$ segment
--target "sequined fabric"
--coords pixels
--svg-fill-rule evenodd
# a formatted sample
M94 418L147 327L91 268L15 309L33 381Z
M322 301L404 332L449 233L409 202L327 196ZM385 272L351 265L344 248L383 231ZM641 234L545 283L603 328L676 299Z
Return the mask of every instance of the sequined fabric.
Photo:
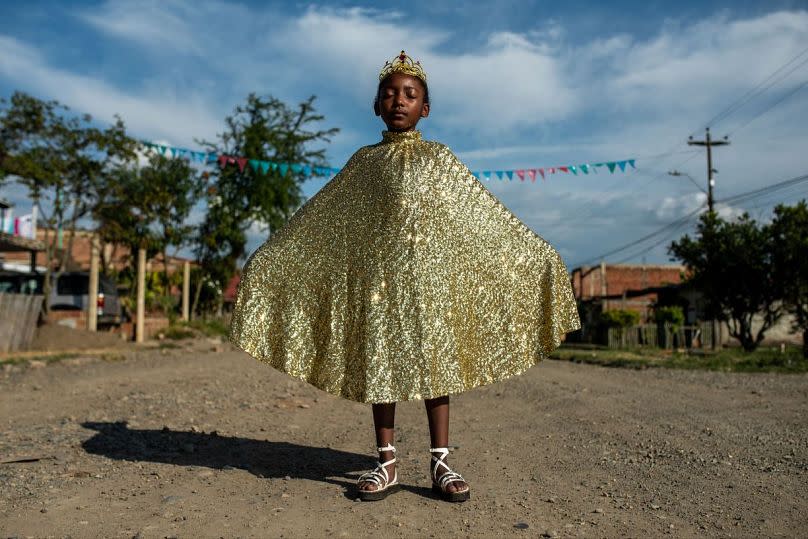
M339 173L312 197L245 264L229 332L232 342L259 360L330 393L359 402L389 402L432 398L459 392L516 375L533 366L559 345L562 334L581 327L567 271L558 253L516 217L478 181L444 144L422 140L418 130L404 133L384 132L382 142L359 149Z

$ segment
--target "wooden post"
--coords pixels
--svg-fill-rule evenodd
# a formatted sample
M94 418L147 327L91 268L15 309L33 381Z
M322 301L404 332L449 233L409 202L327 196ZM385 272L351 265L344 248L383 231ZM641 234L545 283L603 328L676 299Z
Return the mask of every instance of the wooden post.
M90 331L97 331L97 322L98 310L97 305L98 301L99 281L99 248L97 236L93 235L91 238L91 249L90 268L87 311L87 329Z
M604 261L601 261L600 266L600 273L601 295L602 299L603 311L608 311L609 307L609 303L606 297L608 293L606 277L606 266Z
M182 320L186 322L190 321L190 315L189 311L190 303L190 262L186 260L183 264L183 274L182 309Z
M144 328L145 320L145 279L146 251L143 247L138 250L137 275L136 319L136 332L135 339L136 343L143 343L145 334Z

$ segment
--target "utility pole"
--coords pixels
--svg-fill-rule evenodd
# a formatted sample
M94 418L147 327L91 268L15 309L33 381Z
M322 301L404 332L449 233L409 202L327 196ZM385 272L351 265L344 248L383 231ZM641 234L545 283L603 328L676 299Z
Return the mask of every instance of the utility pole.
M712 165L712 146L718 146L729 145L728 137L726 136L721 140L712 140L710 134L710 128L706 127L705 140L694 140L691 135L688 140L688 145L705 146L707 150L708 189L707 193L708 199L708 210L710 215L714 215L714 183L713 174L715 171ZM717 349L720 345L721 339L718 333L720 326L714 318L711 322L711 345L713 349ZM706 253L709 261L710 252Z
M712 140L710 134L710 128L707 126L705 138L704 140L694 140L691 135L688 140L688 145L705 146L707 150L708 192L707 190L708 202L708 211L712 214L714 210L714 198L713 194L715 181L714 182L713 175L714 171L712 164L712 155L711 148L714 146L730 145L727 135L721 140Z

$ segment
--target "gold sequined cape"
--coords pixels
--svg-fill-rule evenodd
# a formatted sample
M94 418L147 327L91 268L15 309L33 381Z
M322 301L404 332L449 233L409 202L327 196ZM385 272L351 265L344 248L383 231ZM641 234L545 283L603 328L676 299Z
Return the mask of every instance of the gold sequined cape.
M384 132L382 142L358 149L342 170L308 201L249 258L243 270L230 327L230 340L254 357L330 393L355 401L376 403L435 398L505 379L533 366L559 345L562 335L581 326L566 267L557 252L516 217L482 185L444 144L422 140L419 131L400 133Z

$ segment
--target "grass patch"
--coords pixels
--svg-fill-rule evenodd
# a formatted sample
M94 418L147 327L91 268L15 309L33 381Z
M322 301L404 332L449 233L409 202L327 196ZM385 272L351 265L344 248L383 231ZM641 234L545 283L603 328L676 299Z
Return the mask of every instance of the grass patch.
M762 372L801 373L808 372L808 360L802 357L802 349L797 346L787 346L782 353L779 347L760 348L750 353L734 348L723 349L715 352L702 352L674 351L651 348L616 349L598 348L577 348L570 346L563 346L549 355L552 359L599 365L609 367L642 369L647 368L662 368L685 369L730 372Z
M200 332L209 337L220 336L222 337L228 335L229 326L224 320L215 318L209 319L198 319L192 320L185 325Z
M223 337L227 335L229 328L227 324L223 319L196 319L189 322L178 322L172 325L166 330L161 332L166 339L177 340L198 337L200 334L207 337Z
M188 328L183 325L177 324L171 326L162 333L166 339L179 340L189 338L196 336L196 334L193 330Z

